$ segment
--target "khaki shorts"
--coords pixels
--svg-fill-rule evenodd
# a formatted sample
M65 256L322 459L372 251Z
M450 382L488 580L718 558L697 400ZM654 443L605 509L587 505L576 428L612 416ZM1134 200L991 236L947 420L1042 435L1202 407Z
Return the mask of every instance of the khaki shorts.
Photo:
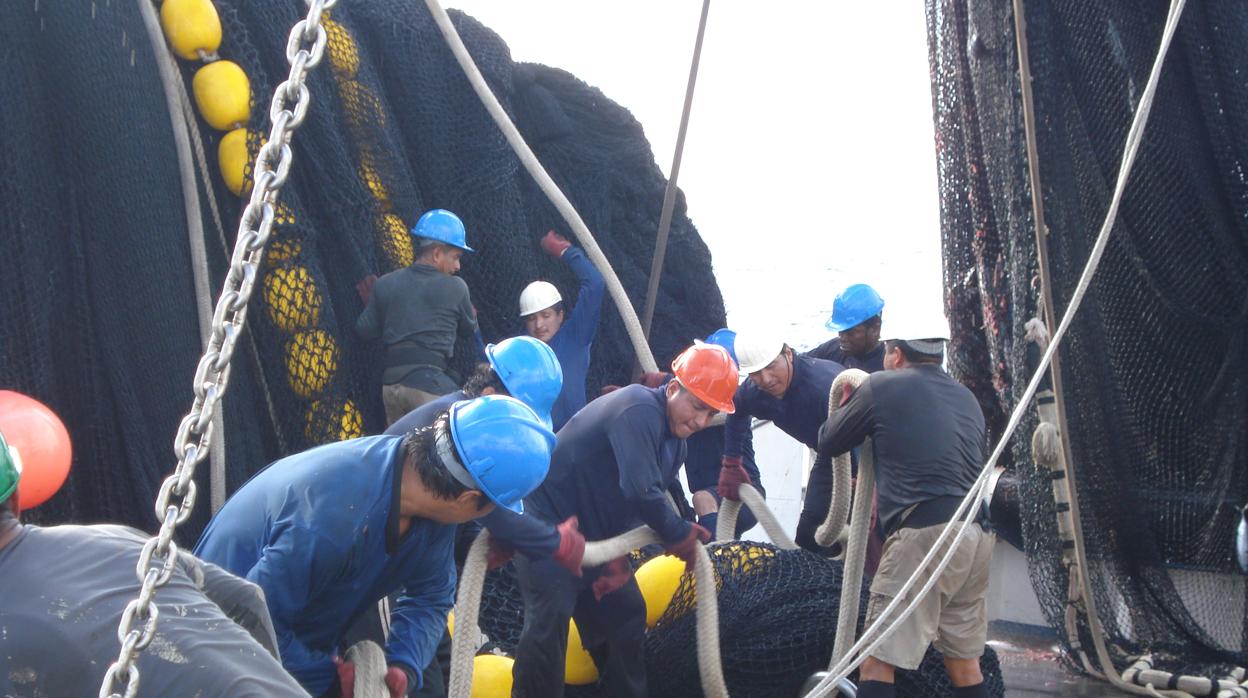
M983 531L979 524L971 524L949 564L918 607L871 653L873 657L899 668L913 670L918 668L930 643L947 658L974 659L981 656L987 637L986 598L995 534ZM917 529L904 528L891 535L885 542L880 564L871 585L866 622L868 626L878 618L935 543L944 524ZM906 597L906 602L914 598L931 575L926 571ZM938 565L941 555L937 555L928 566L929 571ZM889 617L894 619L905 606L903 601Z

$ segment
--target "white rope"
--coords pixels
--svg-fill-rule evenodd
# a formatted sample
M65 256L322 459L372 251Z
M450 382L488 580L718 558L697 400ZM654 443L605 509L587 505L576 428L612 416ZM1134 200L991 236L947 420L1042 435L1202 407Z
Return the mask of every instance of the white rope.
M213 297L208 276L207 258L201 208L191 149L191 137L182 109L186 94L179 70L166 42L155 7L150 0L136 0L151 44L169 113L179 167L180 180L186 220L193 283L201 342L201 351L207 351L212 332ZM209 466L210 501L214 513L224 504L226 492L223 409L213 413ZM205 189L211 191L211 182L205 181Z
M993 452L951 521L913 573L876 621L831 671L830 675L807 698L819 698L829 695L839 679L847 677L888 635L893 627L905 620L934 584L953 556L968 527L960 520L967 514L972 502L978 502L981 492L1041 383L1050 364L1085 296L1102 257L1115 221L1131 168L1139 149L1152 105L1164 60L1186 0L1172 0L1160 47L1127 137L1123 156L1113 196L1087 263L1060 323L1042 357L1039 365L1013 412ZM888 628L882 628L883 623L905 597L946 541L955 527L959 530L938 565L918 593ZM867 643L877 632L879 636ZM1170 691L1162 695L1176 695Z
M658 368L648 345L639 320L628 296L590 231L573 206L546 171L525 141L487 84L446 12L437 0L425 0L426 5L472 87L523 165L564 219L591 260L603 276L609 291L623 321L643 372L657 372Z
M817 544L826 547L842 541L850 512L850 493L853 487L852 482L851 456L848 452L835 457L832 463L833 475L832 492L828 511L824 521L816 530L814 537ZM838 374L829 391L827 410L828 420L839 409L842 395L846 384L855 390L868 375L863 370L850 368Z
M735 528L742 505L747 505L773 544L782 549L792 550L798 547L790 536L784 530L775 514L770 510L761 494L752 485L744 484L739 487L740 501L723 500L717 521L716 540L726 541L735 539Z
M489 531L482 531L470 548L460 579L455 611L455 631L452 637L452 663L448 696L452 698L468 698L471 693L474 654L478 648L472 643L480 636L478 621L482 591L487 568ZM711 591L696 595L697 650L700 676L705 695L715 698L727 698L728 694L723 674L719 640L718 607L714 570L705 546L698 545L694 570L696 589ZM587 542L582 567L595 567L625 555L638 548L661 541L653 530L643 526L606 540Z
M857 483L854 488L854 499L850 530L843 568L841 597L838 612L838 625L830 665L834 665L844 657L855 639L866 555L874 496L874 458L871 440L867 439L860 450Z

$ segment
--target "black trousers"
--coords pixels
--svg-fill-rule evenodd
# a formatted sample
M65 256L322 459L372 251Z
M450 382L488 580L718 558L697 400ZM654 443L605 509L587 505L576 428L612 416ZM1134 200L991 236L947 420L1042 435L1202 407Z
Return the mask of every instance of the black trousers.
M564 694L564 674L570 617L575 619L583 642L600 671L600 685L611 698L641 698L648 695L644 659L645 603L634 578L617 590L596 601L590 586L602 569L588 570L580 580L549 558L532 561L517 555L519 582L525 605L525 620L517 649L513 674L513 698L561 698Z
M825 520L831 501L831 492L833 480L833 472L829 463L816 463L809 475L802 511L800 515L794 542L801 548L830 557L839 552L839 547L822 547L815 542L815 531Z

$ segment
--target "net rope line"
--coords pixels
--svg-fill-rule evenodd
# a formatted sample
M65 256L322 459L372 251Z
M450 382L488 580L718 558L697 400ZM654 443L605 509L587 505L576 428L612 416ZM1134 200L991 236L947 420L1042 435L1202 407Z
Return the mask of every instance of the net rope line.
M1142 140L1166 55L1186 0L1172 0L1158 51L1129 129L1114 191L1102 225L1066 311L990 457L954 515L916 569L873 624L865 630L861 638L806 698L822 698L834 692L836 682L847 676L870 655L897 625L906 619L935 583L952 558L967 528L965 518L970 519L970 502L977 502L995 466L1035 395L1055 354L1080 307L1102 258L1115 222L1129 175ZM949 538L955 527L959 530L935 569L912 601L902 608L896 619L885 628L884 623L900 604L901 599L911 590ZM1158 691L1150 685L1143 688L1147 694L1180 698L1191 694L1174 691Z
M1054 488L1061 489L1070 510L1058 515L1067 517L1074 546L1073 557L1066 572L1074 577L1068 585L1065 621L1069 641L1087 672L1129 692L1151 694L1153 674L1125 670L1119 675L1105 645L1105 637L1092 587L1083 534L1076 485L1072 482L1074 461L1070 447L1059 354L1054 353L1051 370L1055 412L1052 426L1056 429L1059 442L1058 452L1053 454L1061 459L1059 466L1067 476L1054 482ZM1048 323L1055 314L1047 245L1047 226L1045 222L1036 129L1036 122L1025 17L1022 0L1013 0L1014 21L1019 68L1028 169L1044 317L1042 324L1047 336ZM1080 639L1076 618L1081 606L1088 620L1091 638L1100 668L1094 669ZM1173 17L1176 24L1185 0L1171 4L1167 18ZM1165 684L1182 690L1198 684L1168 680ZM1151 689L1141 691L1140 686Z
M191 261L191 268L202 351L208 351L212 328L211 290L208 270L202 209L191 149L191 135L182 110L187 97L178 68L164 36L153 0L136 0L154 55L169 115L178 164ZM224 414L219 410L213 417L213 433L211 438L209 487L211 505L214 512L225 502ZM205 189L211 192L211 182L205 179Z
M137 597L123 611L116 634L120 645L117 659L108 667L98 694L102 698L137 697L142 680L136 661L156 635L160 612L155 600L158 589L169 581L178 558L178 545L172 540L178 526L189 520L196 500L195 469L211 454L214 415L228 386L231 361L245 325L248 303L255 286L261 256L272 231L278 194L289 178L294 155L289 141L306 117L312 96L306 82L307 76L323 59L328 36L320 19L338 0L306 0L308 14L293 25L287 38L286 55L290 68L287 78L275 88L268 112L272 123L268 142L259 149L253 167L254 183L250 198L240 217L233 255L213 312L208 346L198 362L193 383L194 399L189 413L181 420L174 445L177 465L161 486L154 509L161 526L158 534L147 540L135 568L141 587ZM113 691L116 683L124 682L123 694ZM138 620L140 628L130 627Z
M691 110L709 9L710 0L704 0L702 7L688 79L672 164L664 194L642 318L643 334L648 338L652 324L666 252L677 188L677 184Z
M504 136L521 163L566 222L595 266L603 276L612 299L616 306L637 356L638 362L643 372L657 372L658 368L648 344L639 319L618 277L587 226L571 203L547 172L526 142L488 85L445 10L437 0L425 0L426 5L444 37L449 48L481 102Z

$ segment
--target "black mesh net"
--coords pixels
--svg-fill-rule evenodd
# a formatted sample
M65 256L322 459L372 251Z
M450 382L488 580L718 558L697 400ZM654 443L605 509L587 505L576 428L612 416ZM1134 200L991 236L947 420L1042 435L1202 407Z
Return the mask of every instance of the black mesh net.
M826 669L835 638L842 579L842 563L801 550L784 551L767 544L734 542L709 547L718 582L720 640L725 676L731 696L790 698L797 695L805 680L814 672ZM683 574L670 606L647 633L646 650L649 691L652 696L687 696L702 695L696 655L696 590L692 573ZM523 621L523 607L512 564L487 574L480 625L499 651L512 654L518 642ZM918 671L897 673L898 696L923 697L952 696L952 690L940 653L931 648ZM1004 696L1004 684L995 652L988 646L980 663L990 695ZM568 695L591 698L602 695L597 686L569 686ZM867 593L864 587L860 605L859 633L865 613Z
M110 520L152 529L151 507L162 475L173 467L172 438L192 399L190 387L201 344L177 151L153 47L134 2L21 2L0 6L0 38L7 55L0 82L0 256L6 261L0 292L0 384L43 400L64 418L75 444L75 464L67 487L30 517L40 522ZM309 77L312 109L293 139L294 160L232 371L224 410L228 484L231 491L266 462L310 446L382 429L379 347L357 340L352 329L362 306L354 286L363 276L396 270L413 259L409 229L428 208L448 208L463 217L476 253L463 266L487 342L519 333L516 300L523 286L539 277L553 281L572 300L578 284L566 267L541 253L537 240L550 228L572 235L526 174L475 96L423 4L397 0L343 1L331 12L326 59ZM665 183L639 124L628 112L570 74L546 66L514 63L502 39L464 14L451 13L474 59L534 150L596 235L636 307L643 301ZM214 0L224 29L220 57L239 64L251 82L251 120L231 135L254 155L269 129L268 107L274 88L289 73L285 52L289 30L307 10L303 1ZM686 344L724 324L724 307L706 249L679 199L650 344L661 365ZM204 177L197 177L211 281L208 308L219 293L239 214L241 200L224 185L217 150L225 134L199 117L193 128L203 147ZM607 300L592 355L588 389L628 382L635 360L619 315ZM193 542L210 511L202 502L180 539ZM178 61L187 94L201 62ZM463 374L471 359L465 346L454 362ZM200 472L201 499L207 495L206 466Z
M1163 72L1147 131L1104 260L1060 353L1082 524L1095 597L1111 646L1121 652L1156 651L1195 672L1218 673L1220 663L1248 663L1245 578L1232 573L1234 510L1248 498L1248 374L1242 368L1248 353L1248 190L1244 164L1248 151L1248 42L1248 4L1241 2L1188 2ZM928 0L927 7L941 197L947 311L953 327L950 367L980 398L993 433L998 435L1030 376L1023 324L1039 312L1038 266L1028 179L1014 27L1010 3ZM1026 2L1029 48L1037 115L1039 155L1054 299L1059 311L1067 305L1109 204L1129 125L1157 52L1168 4L1160 1ZM1034 587L1049 620L1060 633L1068 585L1047 472L1037 472L1029 453L1034 416L1021 427L1009 453L1022 484L1024 534Z

